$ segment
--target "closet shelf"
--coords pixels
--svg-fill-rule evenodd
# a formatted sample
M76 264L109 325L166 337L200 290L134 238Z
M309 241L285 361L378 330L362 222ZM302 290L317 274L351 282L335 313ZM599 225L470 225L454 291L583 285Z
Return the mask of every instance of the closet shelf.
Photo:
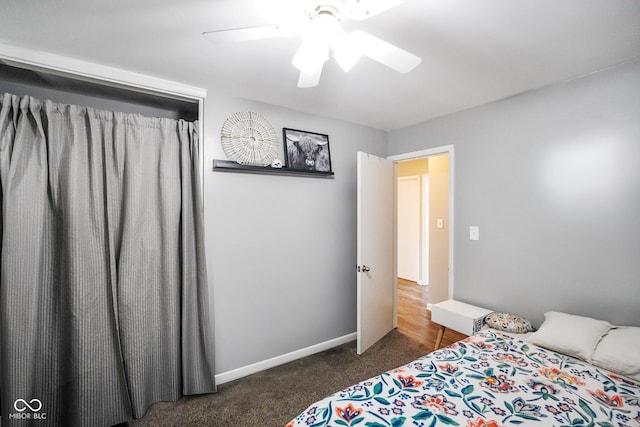
M310 171L291 169L285 167L281 168L273 168L269 166L263 167L242 165L232 161L213 159L213 171L249 173L259 174L278 175L299 176L321 178L330 178L334 176L334 172Z

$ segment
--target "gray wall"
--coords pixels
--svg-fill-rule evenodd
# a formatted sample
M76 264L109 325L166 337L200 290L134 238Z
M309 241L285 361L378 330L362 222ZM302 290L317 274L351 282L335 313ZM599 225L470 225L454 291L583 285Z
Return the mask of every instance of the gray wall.
M449 283L449 230L450 224L449 199L449 179L450 171L448 154L442 154L429 157L429 215L430 219L429 230L429 304L435 304L448 299ZM437 219L444 219L443 228L437 228Z
M640 63L636 62L410 127L389 132L389 155L450 144L455 146L454 173L455 196L454 265L455 274L454 295L457 299L494 309L524 315L539 325L546 310L557 310L604 319L617 324L640 325ZM480 241L468 240L470 225L480 225Z
M545 311L554 309L603 318L615 323L640 325L640 262L640 169L636 165L640 156L640 64L633 64L385 134L381 131L259 103L219 96L211 89L204 108L205 146L204 195L208 269L215 328L216 373L223 373L355 332L356 152L360 150L383 156L450 144L455 144L455 298L495 309L522 314L539 324ZM224 119L236 111L255 111L266 117L277 130L288 127L329 134L335 179L224 173L210 170L213 158L225 158L220 144L220 130ZM468 240L468 225L480 225L480 242Z
M221 98L211 93L205 103L205 180L204 184L205 222L209 278L215 322L216 372L222 373L353 333L356 329L356 152L360 150L381 156L386 156L387 133L336 120L324 119L279 107L231 98ZM265 117L280 134L283 127L295 128L329 135L332 166L336 176L332 179L246 174L212 171L212 159L226 159L220 141L220 131L225 118L238 111L254 111Z
M223 373L354 333L356 329L355 309L356 305L356 151L365 151L381 156L386 156L387 136L385 132L340 121L321 118L274 106L227 97L220 97L212 88L204 107L204 195L207 262L215 335L216 373ZM255 111L267 118L280 134L284 127L329 134L332 165L335 175L333 179L245 174L212 171L212 159L225 159L220 140L220 131L225 118L238 111ZM109 110L140 113L145 115L176 118L197 114L197 105L125 91L104 89L77 81L0 66L0 91Z

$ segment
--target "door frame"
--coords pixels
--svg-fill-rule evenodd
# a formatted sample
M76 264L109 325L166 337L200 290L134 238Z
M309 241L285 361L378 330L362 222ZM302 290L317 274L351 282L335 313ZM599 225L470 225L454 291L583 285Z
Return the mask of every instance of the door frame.
M422 228L420 249L421 251L421 263L420 267L421 275L421 280L420 285L425 286L429 285L429 248L430 232L429 228L430 218L429 199L430 195L429 190L429 182L430 184L429 173L425 174L421 174L421 184L422 188L421 201L422 199L421 208L421 228Z
M449 231L448 277L448 298L452 299L454 291L454 230L455 226L454 203L454 191L455 187L454 178L455 165L454 158L454 144L448 145L394 155L388 156L387 159L395 162L433 156L441 154L448 154L449 158ZM397 279L394 283L393 310L394 312L394 328L397 328ZM397 248L394 253L397 276ZM394 208L397 209L397 200ZM397 223L392 226L397 227ZM397 181L397 173L395 178Z

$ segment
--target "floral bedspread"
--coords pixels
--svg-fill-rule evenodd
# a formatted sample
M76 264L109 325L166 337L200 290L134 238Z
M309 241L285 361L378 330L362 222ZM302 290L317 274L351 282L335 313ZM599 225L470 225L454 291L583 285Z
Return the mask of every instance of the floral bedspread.
M439 426L491 427L521 425L554 426L617 426L640 426L640 384L573 358L547 350L490 330L485 330L476 335L425 356L405 366L385 373L347 388L313 404L289 423L286 427L311 426L358 426L377 427L422 426L426 427Z

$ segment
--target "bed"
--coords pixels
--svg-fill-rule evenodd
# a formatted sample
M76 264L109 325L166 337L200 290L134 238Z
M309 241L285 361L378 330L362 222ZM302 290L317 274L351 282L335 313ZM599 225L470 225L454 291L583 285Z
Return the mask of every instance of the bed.
M640 380L633 378L640 367L634 365L640 354L634 354L640 345L640 328L606 341L606 337L617 328L610 325L606 331L589 333L567 330L555 331L547 336L566 352L562 354L546 342L544 333L538 337L549 349L495 330L486 329L473 336L420 358L404 366L351 386L311 405L290 422L286 427L354 426L358 425L367 427L432 426L494 427L516 425L560 426L640 426ZM613 372L601 366L612 367L628 375ZM597 347L601 344L606 347L600 352ZM589 354L581 360L584 350ZM633 352L626 355L620 351Z

